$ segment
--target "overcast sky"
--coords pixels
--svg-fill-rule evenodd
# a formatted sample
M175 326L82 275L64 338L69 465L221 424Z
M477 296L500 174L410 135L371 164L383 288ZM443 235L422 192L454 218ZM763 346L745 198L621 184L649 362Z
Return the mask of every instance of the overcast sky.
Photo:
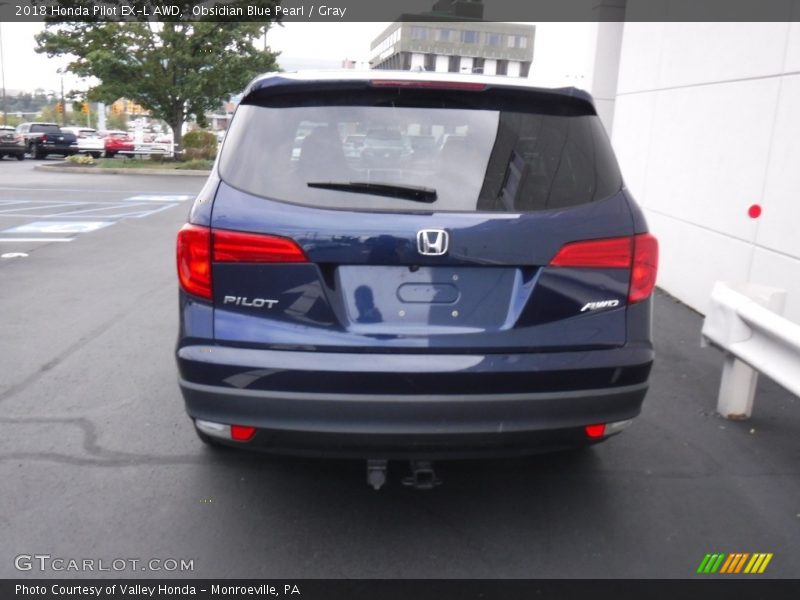
M283 52L278 61L285 70L309 68L338 68L344 59L367 62L370 43L389 23L313 23L291 22L283 26L274 26L267 34L267 43L272 49ZM543 23L537 24L533 64L530 77L535 84L549 87L568 85L589 88L591 84L591 60L595 41L596 23ZM32 91L37 88L59 90L61 77L57 71L69 62L64 58L50 58L34 52L34 35L44 27L38 23L1 23L5 89ZM85 89L89 85L69 74L64 74L64 90Z

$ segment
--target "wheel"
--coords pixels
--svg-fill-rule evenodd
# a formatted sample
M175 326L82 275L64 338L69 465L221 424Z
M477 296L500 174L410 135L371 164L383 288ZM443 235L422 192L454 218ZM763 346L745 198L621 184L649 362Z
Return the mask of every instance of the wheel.
M99 152L92 152L91 155L94 159L98 159L101 157L101 153Z
M34 157L35 159L42 160L46 158L47 154L46 152L43 152L37 149L36 149L34 153Z
M107 151L105 153L106 158L114 158L114 157L116 153L117 152Z
M25 159L25 154L23 153L20 153L16 154L16 159L19 161L21 161Z

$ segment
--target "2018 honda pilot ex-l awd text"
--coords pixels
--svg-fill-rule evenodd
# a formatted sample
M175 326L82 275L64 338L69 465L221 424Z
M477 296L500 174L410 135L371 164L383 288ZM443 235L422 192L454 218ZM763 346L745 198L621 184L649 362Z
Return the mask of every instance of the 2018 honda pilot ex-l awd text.
M180 286L179 381L189 415L204 442L267 448L277 452L372 458L432 458L521 453L595 443L620 431L640 412L654 355L651 339L651 295L656 277L657 245L624 183L590 95L575 89L544 90L507 78L430 73L373 71L362 73L267 74L254 80L244 92L213 172L177 238L177 257ZM358 135L397 140L403 151L370 152L367 158L344 141Z

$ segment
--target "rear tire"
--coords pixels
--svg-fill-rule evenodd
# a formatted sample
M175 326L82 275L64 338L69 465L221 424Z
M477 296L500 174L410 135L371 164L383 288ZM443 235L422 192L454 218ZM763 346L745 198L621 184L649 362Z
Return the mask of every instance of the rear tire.
M95 152L91 153L91 155L94 159L98 159L101 157L101 153L99 152Z
M15 156L18 161L21 161L25 159L25 154L23 153L19 153Z
M116 153L114 152L105 151L105 157L110 159L114 157Z

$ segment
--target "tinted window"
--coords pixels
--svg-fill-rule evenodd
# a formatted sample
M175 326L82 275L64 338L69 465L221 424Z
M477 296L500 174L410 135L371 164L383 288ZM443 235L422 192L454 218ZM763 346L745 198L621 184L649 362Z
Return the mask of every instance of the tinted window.
M492 108L493 102L484 98L482 107L460 108L442 100L437 106L423 105L419 99L407 99L412 106L384 105L240 106L230 127L220 162L220 175L227 183L246 192L283 201L322 207L381 210L481 211L519 212L574 206L610 196L621 188L621 178L605 132L596 115L553 105L538 113L518 110L525 102ZM429 205L404 199L308 187L309 183L362 182L435 188L437 200Z
M30 131L36 133L60 133L60 129L57 125L51 124L32 124Z

